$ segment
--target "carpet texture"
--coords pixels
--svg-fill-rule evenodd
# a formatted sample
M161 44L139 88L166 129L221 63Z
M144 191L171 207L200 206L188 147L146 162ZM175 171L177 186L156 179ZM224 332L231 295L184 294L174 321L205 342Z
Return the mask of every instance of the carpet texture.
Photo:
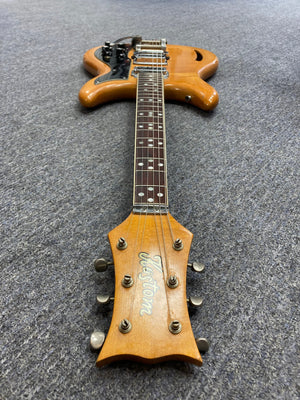
M112 399L240 399L299 399L299 350L296 342L299 337L299 65L299 2L295 0L205 0L126 1L90 0L0 0L1 16L1 221L2 225L1 278L1 400ZM220 58L219 71L208 81L220 94L220 102L215 112L207 113L185 104L167 103L166 114L170 211L173 217L195 234L190 259L206 263L206 273L202 275L187 271L187 293L204 297L203 309L189 313L195 335L207 337L211 345L201 368L178 362L147 366L127 361L112 364L100 370L95 367L96 354L89 350L89 338L94 329L108 330L113 307L97 307L95 295L114 292L113 268L100 275L94 271L93 260L100 255L111 258L106 234L123 221L131 209L135 101L114 102L90 111L80 106L77 98L79 89L91 76L82 68L82 56L87 49L126 35L141 35L145 38L167 38L169 43L207 48Z

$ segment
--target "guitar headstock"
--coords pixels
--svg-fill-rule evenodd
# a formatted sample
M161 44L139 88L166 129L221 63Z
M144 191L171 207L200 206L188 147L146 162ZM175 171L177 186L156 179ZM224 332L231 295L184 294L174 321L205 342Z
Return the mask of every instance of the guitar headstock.
M115 268L115 291L113 315L110 328L105 342L97 360L97 366L102 366L115 360L129 359L151 363L169 360L176 360L187 361L200 366L202 361L197 344L192 331L187 308L186 289L186 275L189 252L192 240L193 234L183 227L169 214L131 214L124 222L109 233L109 239L111 246ZM200 305L201 300L189 298L193 306ZM198 343L203 345L203 340Z

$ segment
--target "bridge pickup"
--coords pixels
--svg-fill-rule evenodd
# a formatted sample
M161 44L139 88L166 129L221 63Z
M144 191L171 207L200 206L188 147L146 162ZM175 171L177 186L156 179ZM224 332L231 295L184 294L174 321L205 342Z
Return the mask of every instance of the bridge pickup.
M164 78L167 78L169 75L168 71L163 67L158 67L154 66L150 67L146 66L142 66L140 67L135 67L132 71L132 76L137 77L138 73L141 72L147 72L152 73L150 72L157 73L162 73ZM160 63L159 65L161 65Z

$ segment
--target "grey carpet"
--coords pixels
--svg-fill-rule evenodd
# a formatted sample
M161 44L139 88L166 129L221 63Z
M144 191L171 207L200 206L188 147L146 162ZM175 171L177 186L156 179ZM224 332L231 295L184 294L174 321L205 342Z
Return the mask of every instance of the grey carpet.
M191 399L298 399L299 356L297 342L299 335L299 130L299 2L295 0L162 1L54 0L1 0L1 136L2 154L1 199L2 244L1 259L1 400L30 399ZM96 294L113 291L113 269L98 276L92 266L93 259L100 255L111 257L106 234L130 213L132 185L134 102L126 101L109 104L92 111L86 111L78 104L77 95L80 88L90 77L82 68L82 56L87 49L129 34L139 34L147 38L166 37L170 43L208 48L220 58L219 71L209 82L219 91L220 103L214 113L206 113L187 105L171 104L166 105L170 209L175 218L195 234L190 258L206 262L206 273L200 276L190 271L187 277L188 294L202 295L205 301L202 309L190 314L195 335L207 336L212 346L204 356L202 369L178 362L147 366L130 362L115 363L101 370L95 367L96 354L89 351L89 336L95 327L108 331L112 310L110 306L102 310L95 303Z

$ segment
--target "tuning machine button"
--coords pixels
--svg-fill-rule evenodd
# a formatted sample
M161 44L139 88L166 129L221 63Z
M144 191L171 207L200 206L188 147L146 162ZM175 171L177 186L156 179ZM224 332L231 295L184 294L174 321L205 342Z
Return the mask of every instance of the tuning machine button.
M197 337L196 342L197 346L200 352L207 352L209 349L209 343L206 338L200 338L202 337L198 338Z
M200 297L194 296L190 296L187 300L188 304L195 308L200 307L201 307L203 303L203 299Z
M194 262L190 262L192 263L188 263L187 266L191 268L194 272L204 272L205 268L205 265L202 263Z
M97 297L97 301L100 305L104 305L109 303L110 301L114 301L114 297L113 297L109 295L98 295Z
M90 346L92 350L99 350L102 346L104 342L105 338L105 336L104 332L100 331L95 331L91 334L90 341Z
M113 263L112 261L108 261L104 258L99 258L94 261L94 266L96 271L98 272L102 272L106 271L109 265L113 265Z

